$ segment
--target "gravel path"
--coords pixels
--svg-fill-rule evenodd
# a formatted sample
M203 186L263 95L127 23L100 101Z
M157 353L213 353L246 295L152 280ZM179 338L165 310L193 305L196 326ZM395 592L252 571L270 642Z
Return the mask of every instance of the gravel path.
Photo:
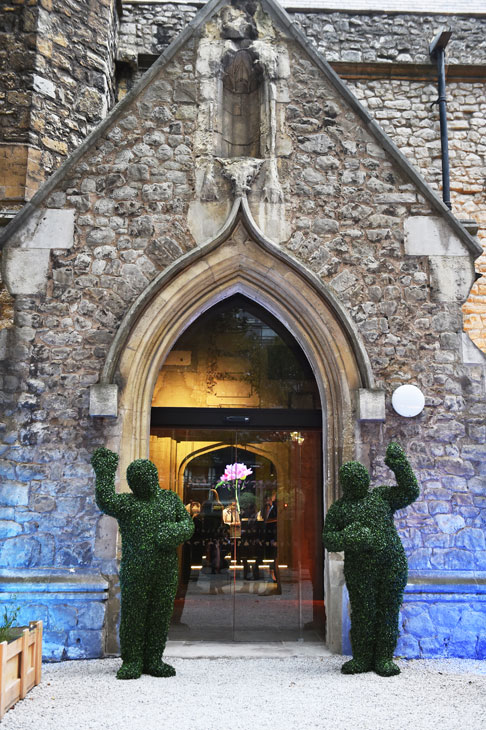
M373 673L351 677L339 674L342 657L289 657L172 659L178 675L167 680L144 676L136 681L115 680L115 673L120 664L120 659L75 661L44 665L42 683L5 715L1 725L2 730L159 730L299 730L313 728L336 730L415 730L484 730L486 726L486 662L467 660L427 660L401 661L402 675L384 680Z

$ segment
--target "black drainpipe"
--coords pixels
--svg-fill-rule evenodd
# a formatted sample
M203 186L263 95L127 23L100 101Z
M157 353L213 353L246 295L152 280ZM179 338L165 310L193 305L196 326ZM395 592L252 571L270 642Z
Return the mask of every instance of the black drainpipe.
M439 105L440 128L441 136L442 166L442 186L443 190L442 194L445 205L451 210L452 208L450 196L450 182L449 161L448 140L446 102L445 61L445 48L452 34L450 30L442 28L429 46L429 53L432 60L436 60L438 75L438 100L433 103Z

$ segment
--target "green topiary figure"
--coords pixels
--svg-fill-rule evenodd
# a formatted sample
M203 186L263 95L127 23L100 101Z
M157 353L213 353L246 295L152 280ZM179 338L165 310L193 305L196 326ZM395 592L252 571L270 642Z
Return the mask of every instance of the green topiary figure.
M404 452L398 444L391 442L387 449L385 462L395 475L398 486L381 486L369 491L370 477L365 467L360 462L347 462L340 469L338 474L344 496L332 505L326 517L323 533L323 542L327 550L335 552L344 551L344 573L351 603L351 638L353 659L343 665L341 671L347 674L373 671L382 676L390 676L401 672L392 660L398 637L398 616L407 579L407 559L393 520L394 512L411 504L419 497L418 483Z
M194 524L180 499L174 492L160 489L156 465L145 459L134 460L127 469L127 482L133 494L116 494L115 489L115 476L119 456L105 448L98 448L94 453L91 462L96 474L96 503L103 512L117 519L122 537L122 556L120 570L121 602L120 643L123 663L117 674L117 679L136 679L143 673L161 677L174 676L175 669L162 661L178 580L178 565L177 546L191 537L194 530Z

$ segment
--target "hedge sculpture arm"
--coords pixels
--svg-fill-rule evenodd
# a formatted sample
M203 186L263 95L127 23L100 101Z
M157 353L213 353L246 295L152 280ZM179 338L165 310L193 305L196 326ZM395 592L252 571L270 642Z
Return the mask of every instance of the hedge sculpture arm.
M335 503L328 511L325 522L322 536L324 545L327 550L331 552L339 552L347 550L358 551L368 551L376 547L371 530L355 521L343 528L341 516L344 508L339 503Z
M158 534L157 541L160 547L164 551L168 551L176 548L182 543L191 538L194 531L194 524L193 520L185 508L181 500L175 493L171 492L171 497L174 501L175 518L175 522L164 522L161 526Z
M413 503L420 495L419 485L404 451L397 443L392 442L388 445L385 460L385 464L394 472L397 483L397 486L389 486L377 487L380 491L382 498L388 502L393 511L403 508Z
M91 460L91 463L96 474L96 480L95 495L96 503L100 510L106 514L117 518L123 513L128 506L127 495L116 494L115 489L115 477L118 461L118 455L107 449L102 447L95 450Z
M324 546L329 552L342 552L345 548L340 515L339 505L335 503L329 509L327 513L323 529L322 537Z

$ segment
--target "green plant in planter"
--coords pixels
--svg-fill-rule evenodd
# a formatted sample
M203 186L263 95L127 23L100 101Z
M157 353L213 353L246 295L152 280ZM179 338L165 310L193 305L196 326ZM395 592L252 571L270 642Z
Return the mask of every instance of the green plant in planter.
M121 604L120 644L123 663L117 674L118 679L136 679L143 673L161 677L174 676L174 668L162 661L178 580L178 567L177 546L190 538L194 530L194 524L179 497L172 491L160 489L156 465L145 459L134 460L127 469L127 482L133 493L119 494L115 493L115 476L119 456L105 448L98 448L93 454L91 462L96 474L96 503L103 512L118 519L122 541L122 556L120 570Z
M20 607L10 608L5 605L3 613L2 622L0 625L0 643L4 641L9 641L13 638L16 638L16 634L14 626L20 611Z
M418 483L404 452L398 444L391 442L387 448L385 463L395 474L397 486L380 486L369 491L370 477L365 467L359 462L347 462L339 469L339 480L344 496L332 505L327 514L323 532L323 542L327 550L335 552L344 551L344 573L351 605L351 639L353 658L342 666L342 673L352 674L374 670L380 676L390 676L401 672L392 660L398 637L398 616L407 579L407 558L393 520L394 512L411 504L419 497Z

